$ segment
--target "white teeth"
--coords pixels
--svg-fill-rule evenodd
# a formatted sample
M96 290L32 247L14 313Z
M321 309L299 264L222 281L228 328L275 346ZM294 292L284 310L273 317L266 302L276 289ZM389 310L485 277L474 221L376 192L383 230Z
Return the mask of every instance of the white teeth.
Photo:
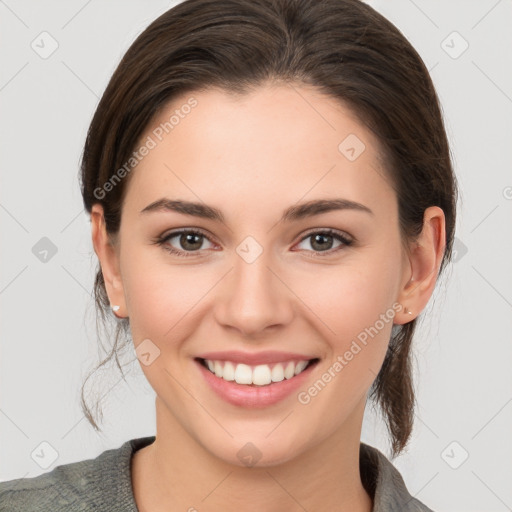
M287 379L293 378L295 370L295 366L293 362L289 362L284 370L284 377Z
M267 385L272 382L271 377L271 371L268 365L259 365L255 367L252 376L252 383L256 385Z
M228 381L234 381L239 384L263 386L271 384L273 382L280 382L286 379L290 379L304 371L309 361L303 360L296 362L292 361L274 364L272 367L266 364L259 365L252 367L242 363L237 364L229 361L205 360L208 369L218 377Z
M282 364L276 364L272 370L271 374L271 378L272 382L280 382L280 381L284 380L284 370Z
M308 361L301 361L299 362L298 362L295 368L294 374L297 375L300 373L304 370L308 363Z
M235 369L234 364L228 361L224 364L223 375L224 376L222 376L224 380L231 381L235 380Z
M214 366L214 372L217 377L223 377L223 366L220 361L215 361Z
M235 381L239 384L252 384L252 370L250 366L243 364L237 364L235 371Z

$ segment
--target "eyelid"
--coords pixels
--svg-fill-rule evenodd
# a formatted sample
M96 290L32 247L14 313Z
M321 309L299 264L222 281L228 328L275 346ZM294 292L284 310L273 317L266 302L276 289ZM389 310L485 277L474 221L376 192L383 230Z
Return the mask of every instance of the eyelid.
M302 241L309 236L319 233L321 234L336 235L340 237L344 238L351 243L356 240L354 237L343 231L332 228L311 228L309 231L308 229L299 241Z
M206 238L213 243L212 238L214 237L206 231L201 228L191 227L185 227L183 228L177 228L168 232L165 232L157 238L160 239L167 239L183 233L192 233L202 235Z

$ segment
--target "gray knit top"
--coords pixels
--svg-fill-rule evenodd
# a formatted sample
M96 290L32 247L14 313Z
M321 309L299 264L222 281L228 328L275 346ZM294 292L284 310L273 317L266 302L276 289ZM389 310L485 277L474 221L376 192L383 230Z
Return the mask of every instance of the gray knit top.
M135 451L150 444L155 440L155 436L150 436L128 440L118 448L106 450L95 458L57 466L51 471L32 478L20 478L0 483L0 512L101 512L138 512L134 499L131 478L131 458ZM410 495L400 474L384 454L374 447L360 442L360 468L362 483L374 502L373 512L434 512Z

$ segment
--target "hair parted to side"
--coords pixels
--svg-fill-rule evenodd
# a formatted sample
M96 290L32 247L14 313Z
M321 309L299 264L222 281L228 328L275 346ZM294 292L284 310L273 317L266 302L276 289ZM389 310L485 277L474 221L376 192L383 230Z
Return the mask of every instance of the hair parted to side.
M89 128L82 156L80 177L84 206L89 213L96 202L104 208L107 233L113 237L119 232L122 203L130 176L121 180L108 193L97 193L129 158L137 142L153 117L176 96L215 87L234 94L243 94L267 83L289 83L309 85L349 106L376 136L382 147L382 157L398 199L400 229L403 241L413 240L422 231L424 209L434 205L443 209L446 221L446 246L440 272L451 258L456 216L457 187L439 101L428 71L418 53L395 26L371 7L359 0L186 0L167 11L153 22L138 36L118 65L99 103ZM411 345L417 319L403 325L395 325L382 367L370 390L369 398L381 407L391 439L392 457L396 457L406 446L413 428L415 398L411 365ZM106 330L113 319L117 324L111 350L93 373L113 358L123 374L118 358L121 349L131 347L128 319L114 320L99 263L94 288L98 318ZM84 383L81 396L82 409L93 428L100 430L84 398Z

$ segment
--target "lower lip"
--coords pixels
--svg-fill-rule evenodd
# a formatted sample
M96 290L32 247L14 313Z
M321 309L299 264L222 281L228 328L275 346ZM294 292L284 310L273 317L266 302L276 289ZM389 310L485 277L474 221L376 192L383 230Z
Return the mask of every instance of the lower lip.
M301 373L289 379L263 386L247 385L239 384L234 381L227 381L218 377L196 360L195 362L198 366L205 380L216 393L227 402L237 406L251 408L257 408L269 406L279 402L287 397L303 385L308 378L316 363L309 366Z

